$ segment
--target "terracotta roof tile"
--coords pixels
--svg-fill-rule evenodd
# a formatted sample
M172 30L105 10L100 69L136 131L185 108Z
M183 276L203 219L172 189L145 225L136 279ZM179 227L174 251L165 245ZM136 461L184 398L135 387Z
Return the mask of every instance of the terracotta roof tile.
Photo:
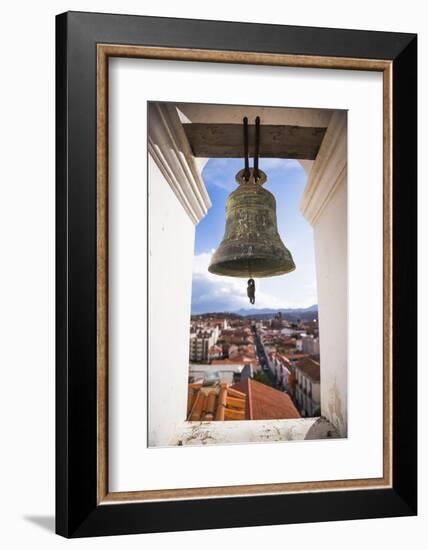
M289 418L300 418L300 414L294 405L289 395L266 385L252 379L243 380L231 387L246 394L246 411L248 420L286 419Z
M246 403L245 394L229 387L225 384L213 387L203 387L197 384L189 384L188 389L188 398L187 421L204 421L241 420L245 420L246 416Z
M307 358L302 359L297 362L296 367L305 375L315 382L320 382L320 363L309 357L305 357Z
M298 353L288 354L285 353L282 355L291 361L294 361L309 357L309 354L302 353Z
M257 363L257 359L254 357L255 358L245 356L241 356L235 359L223 359L213 360L210 365L242 365L246 363L253 363L253 364Z
M214 387L203 387L199 384L189 384L187 421L259 420L299 418L300 416L289 395L252 379L246 379L232 386L224 384Z

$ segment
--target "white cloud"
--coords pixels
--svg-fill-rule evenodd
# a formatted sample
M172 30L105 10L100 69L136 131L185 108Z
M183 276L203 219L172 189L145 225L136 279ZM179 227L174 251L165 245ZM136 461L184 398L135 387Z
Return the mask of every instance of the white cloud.
M292 170L290 169L300 168L300 165L297 160L293 159L264 158L260 158L260 168L265 171L269 172L270 170L274 170L279 168L283 171Z
M214 249L211 253L203 253L194 256L193 265L193 282L198 288L196 304L200 306L218 303L221 309L235 310L244 307L248 307L249 303L246 291L247 287L246 283L247 279L242 278L226 277L211 274L208 269ZM263 291L264 282L259 280L256 282L256 308L278 308L283 307L277 297Z
M235 179L235 173L243 167L243 161L240 159L234 159L216 158L210 160L205 166L203 172L203 178L209 188L216 187L229 192L233 191L237 186ZM296 168L301 169L297 160L292 159L260 158L260 168L267 173L268 179L271 172L280 169L282 174ZM253 165L251 160L250 165Z

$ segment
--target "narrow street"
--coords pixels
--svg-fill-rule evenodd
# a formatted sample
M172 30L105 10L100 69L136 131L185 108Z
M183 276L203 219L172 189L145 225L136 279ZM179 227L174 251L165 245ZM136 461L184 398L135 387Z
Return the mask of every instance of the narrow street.
M255 339L256 352L258 361L262 371L266 376L268 376L273 386L275 386L275 380L273 375L269 367L267 358L257 330L256 326L253 326L252 329Z

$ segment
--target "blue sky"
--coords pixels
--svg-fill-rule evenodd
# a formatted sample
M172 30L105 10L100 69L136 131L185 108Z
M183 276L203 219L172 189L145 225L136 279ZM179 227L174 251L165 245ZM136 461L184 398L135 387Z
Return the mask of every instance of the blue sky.
M270 278L256 279L256 301L255 308L286 308L307 307L317 303L315 266L312 228L300 213L299 205L306 182L305 172L298 161L277 159L260 159L260 167L267 175L268 179L264 187L274 194L277 204L277 216L279 233L284 243L292 254L297 269L289 274ZM243 159L210 159L205 166L202 174L212 205L206 216L196 227L192 288L192 313L201 313L213 311L234 311L243 307L250 308L246 292L246 279L216 276L207 272L211 256L223 237L225 225L225 206L228 195L236 188L235 175L243 166Z

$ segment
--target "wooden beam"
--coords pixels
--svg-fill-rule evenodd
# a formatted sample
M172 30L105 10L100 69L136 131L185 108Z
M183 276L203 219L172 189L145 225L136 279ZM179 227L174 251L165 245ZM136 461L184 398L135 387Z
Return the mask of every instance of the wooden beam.
M260 129L260 158L281 158L314 160L316 157L327 128L317 127L289 126L281 125L262 125ZM241 124L218 124L190 123L182 124L191 149L195 157L210 158L239 158L243 156L243 130ZM249 155L254 156L254 143L255 125L250 125L249 130Z

